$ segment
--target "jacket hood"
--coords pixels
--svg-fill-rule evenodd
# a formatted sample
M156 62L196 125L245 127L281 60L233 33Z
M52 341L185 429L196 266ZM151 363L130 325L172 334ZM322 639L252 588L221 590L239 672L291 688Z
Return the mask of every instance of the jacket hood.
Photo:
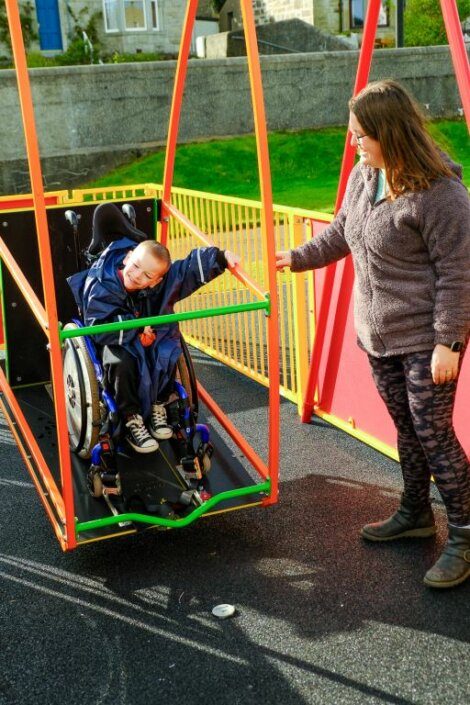
M111 243L103 254L110 255L105 257L102 256L94 262L90 269L81 271L66 279L72 291L76 302L81 310L83 306L84 287L86 281L89 276L102 282L106 281L107 288L111 289L124 298L126 294L123 284L116 275L116 270L129 250L135 248L136 243L128 238L122 238Z
M98 260L93 264L89 271L89 275L98 278L100 281L112 279L116 279L115 273L117 269L122 262L128 251L136 247L136 243L128 238L122 238L111 243L102 254Z

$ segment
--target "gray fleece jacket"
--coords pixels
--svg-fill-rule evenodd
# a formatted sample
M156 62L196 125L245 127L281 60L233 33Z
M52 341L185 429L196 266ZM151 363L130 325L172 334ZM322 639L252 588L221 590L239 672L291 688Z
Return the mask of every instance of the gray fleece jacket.
M302 246L292 250L292 271L298 272L323 267L352 253L355 272L354 297L354 314L359 343L371 355L381 357L431 349L438 343L449 344L454 341L464 341L470 330L470 197L461 180L461 167L451 162L456 178L439 178L427 190L405 193L394 201L381 200L374 204L379 170L359 164L351 172L343 205L333 222L321 233Z

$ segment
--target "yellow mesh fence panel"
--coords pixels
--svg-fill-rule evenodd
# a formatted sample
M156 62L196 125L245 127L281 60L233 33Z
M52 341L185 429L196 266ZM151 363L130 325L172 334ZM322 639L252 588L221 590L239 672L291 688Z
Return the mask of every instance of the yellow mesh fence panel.
M267 289L266 247L261 230L261 203L180 189L173 189L172 202L182 212L220 248L230 250L240 255L242 267L263 291ZM267 362L267 335L265 314L261 311L250 312L184 322L180 325L189 343L268 387ZM286 272L279 276L279 337L281 372L281 394L300 405L308 369L309 349L308 314L313 311L313 287L308 285L308 278ZM179 304L179 310L206 309L252 301L254 296L230 274L226 273L188 299ZM300 244L309 236L306 225L314 217L325 216L311 212L275 207L275 233L276 249L287 250ZM190 235L178 221L170 220L169 245L173 258L184 257L192 247L200 246L197 236Z

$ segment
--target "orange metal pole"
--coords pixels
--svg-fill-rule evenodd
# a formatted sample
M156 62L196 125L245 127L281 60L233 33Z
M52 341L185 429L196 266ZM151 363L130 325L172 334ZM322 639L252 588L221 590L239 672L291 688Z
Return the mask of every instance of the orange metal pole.
M196 226L178 209L170 203L166 203L165 205L170 215L171 215L177 220L190 232L201 240L205 245L210 246L214 245L213 241L201 230ZM250 278L238 264L236 267L229 267L229 271L243 284L247 286L247 288L251 290L254 295L263 300L265 299L265 294L251 278Z
M32 190L45 304L49 328L51 371L52 376L59 456L65 512L66 542L69 549L76 547L76 538L74 522L74 505L70 453L66 415L65 396L63 384L62 361L56 305L52 262L42 177L32 97L18 7L16 0L5 0L10 30L18 87Z
M209 394L199 382L197 382L198 395L203 402L238 446L244 455L263 478L268 478L270 474L269 469L256 452L248 443L231 421L228 418Z
M16 420L36 465L40 471L41 477L55 507L58 515L63 524L65 524L65 509L63 499L34 436L9 384L2 369L0 367L0 389L4 394L12 413Z
M444 21L453 63L468 129L470 133L470 65L465 45L457 7L455 0L440 0L443 17Z
M268 364L270 384L269 389L269 445L268 464L272 484L270 497L267 503L277 502L278 490L279 456L279 412L280 404L279 381L279 355L278 310L275 251L274 219L266 120L263 96L261 73L252 0L241 0L241 6L247 53L257 149L262 208L261 214L262 224L262 234L265 239L267 252L269 289L271 300L271 311L268 321Z
M192 35L199 0L188 0L179 51L171 108L164 169L160 237L162 244L166 245L168 236L168 221L169 215L164 204L170 203L174 170L175 156L182 102L187 71L187 67Z
M29 283L24 276L20 268L2 238L0 238L0 258L6 265L32 311L44 332L48 335L48 325L46 311L37 297Z

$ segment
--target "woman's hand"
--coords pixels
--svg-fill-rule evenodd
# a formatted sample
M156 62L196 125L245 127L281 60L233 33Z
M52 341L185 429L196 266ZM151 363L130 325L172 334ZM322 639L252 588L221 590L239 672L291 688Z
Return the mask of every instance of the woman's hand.
M283 272L285 267L290 268L292 263L291 251L278 251L275 253L276 263L276 269L281 272Z
M438 343L434 348L431 360L431 371L434 384L441 384L455 380L458 374L459 352L452 352L449 347Z
M229 269L232 269L239 264L241 260L239 255L228 250L225 250L224 253L225 258L227 262Z

